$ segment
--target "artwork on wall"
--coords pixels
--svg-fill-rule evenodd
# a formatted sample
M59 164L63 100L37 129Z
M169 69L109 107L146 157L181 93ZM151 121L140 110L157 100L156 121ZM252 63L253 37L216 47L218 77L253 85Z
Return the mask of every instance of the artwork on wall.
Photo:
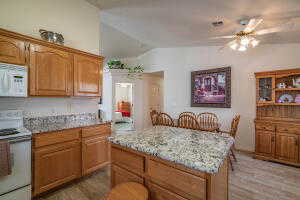
M208 107L231 108L231 67L226 67L224 68L219 68L207 70L195 71L191 73L191 107Z

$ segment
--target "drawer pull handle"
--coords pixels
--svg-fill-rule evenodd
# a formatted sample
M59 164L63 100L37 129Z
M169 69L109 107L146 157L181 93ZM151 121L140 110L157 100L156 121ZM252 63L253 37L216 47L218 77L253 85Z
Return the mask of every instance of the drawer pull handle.
M295 142L295 146L298 146L298 140L296 138Z
M275 142L275 136L272 136L271 141L271 142Z

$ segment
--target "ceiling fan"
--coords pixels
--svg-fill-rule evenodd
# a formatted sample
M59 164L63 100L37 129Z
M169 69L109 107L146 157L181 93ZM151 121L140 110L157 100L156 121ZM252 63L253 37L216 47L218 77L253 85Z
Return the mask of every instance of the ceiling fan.
M245 29L234 34L235 35L224 36L214 37L211 39L235 39L227 43L222 47L219 49L221 50L225 48L225 47L229 47L234 50L242 51L246 51L248 47L252 47L253 48L257 46L260 42L255 36L257 36L278 32L285 31L291 29L294 25L293 23L289 23L274 27L266 29L259 30L255 30L258 25L262 23L263 19L257 19L253 18L249 20L240 20L240 24L242 25L246 25Z

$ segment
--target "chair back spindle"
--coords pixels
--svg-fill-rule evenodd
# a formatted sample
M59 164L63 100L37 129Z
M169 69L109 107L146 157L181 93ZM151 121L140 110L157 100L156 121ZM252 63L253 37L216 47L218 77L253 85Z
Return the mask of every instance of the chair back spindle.
M156 123L157 125L168 126L174 126L174 122L172 118L166 113L159 113L157 119L157 123Z
M159 114L156 110L152 110L150 113L150 115L151 121L153 126L157 125L158 115Z
M200 128L199 124L197 120L193 115L187 114L183 114L179 117L178 122L178 127L180 128L184 128L198 130Z
M203 130L208 131L212 131L216 129L216 125L218 125L218 119L217 115L213 114L215 113L203 112L205 113L201 113L197 116L197 120L200 126L200 129Z

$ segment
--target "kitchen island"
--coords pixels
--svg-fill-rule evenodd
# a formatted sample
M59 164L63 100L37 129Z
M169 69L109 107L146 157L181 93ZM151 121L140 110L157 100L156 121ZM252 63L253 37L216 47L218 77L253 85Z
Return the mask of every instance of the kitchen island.
M112 187L121 183L131 181L143 184L149 189L151 200L228 200L228 160L227 158L230 148L234 142L233 138L227 134L221 133L204 132L194 130L162 126L157 126L141 132L131 132L115 135L107 139L112 143L111 154L112 163L111 168L111 179Z

